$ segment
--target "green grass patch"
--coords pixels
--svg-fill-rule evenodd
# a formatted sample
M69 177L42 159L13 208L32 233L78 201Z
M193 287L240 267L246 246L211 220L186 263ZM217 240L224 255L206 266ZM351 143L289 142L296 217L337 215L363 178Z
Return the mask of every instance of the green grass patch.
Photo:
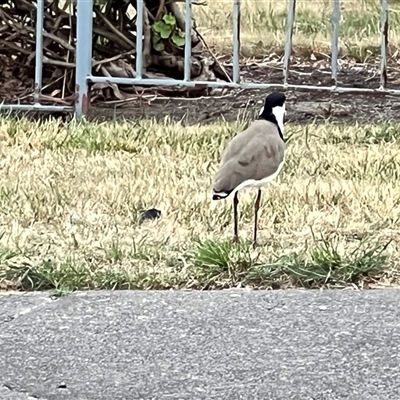
M380 279L385 271L387 257L385 251L389 243L376 245L372 248L360 245L349 254L339 252L332 244L328 242L282 256L273 256L266 259L258 253L254 253L246 243L234 244L230 241L221 242L208 240L198 243L191 252L180 258L171 258L166 261L174 272L167 274L160 271L143 271L134 267L136 261L143 260L141 251L128 257L129 267L121 267L118 263L104 267L88 263L75 263L71 260L61 263L48 260L35 263L14 261L12 251L2 251L0 270L0 282L7 282L14 288L27 291L38 290L53 290L55 296L62 296L76 290L103 289L115 290L122 289L179 289L183 288L200 289L219 289L233 287L257 287L277 289L283 289L292 287L317 288L325 287L329 288L342 287L351 284L370 283ZM158 255L149 253L144 260L153 264Z

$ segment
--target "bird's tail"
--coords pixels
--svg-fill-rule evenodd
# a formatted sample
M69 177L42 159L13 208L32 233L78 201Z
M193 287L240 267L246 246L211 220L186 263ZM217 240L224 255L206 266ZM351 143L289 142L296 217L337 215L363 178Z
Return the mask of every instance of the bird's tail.
M215 192L214 190L212 200L221 200L225 199L231 194L232 190L230 191L225 191Z

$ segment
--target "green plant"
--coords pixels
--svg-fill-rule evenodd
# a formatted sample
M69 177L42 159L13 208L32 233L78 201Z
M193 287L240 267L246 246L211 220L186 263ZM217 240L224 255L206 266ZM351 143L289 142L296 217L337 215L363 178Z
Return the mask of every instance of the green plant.
M152 43L155 50L160 52L164 50L166 42L172 43L178 47L182 47L185 43L185 35L182 31L176 24L176 20L175 16L170 13L164 14L162 18L154 23L151 27L152 35Z

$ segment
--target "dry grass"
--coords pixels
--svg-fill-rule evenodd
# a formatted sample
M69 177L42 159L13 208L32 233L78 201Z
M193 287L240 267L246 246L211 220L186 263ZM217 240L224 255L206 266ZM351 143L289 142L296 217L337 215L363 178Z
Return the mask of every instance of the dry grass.
M56 120L42 123L3 117L0 121L0 280L5 285L33 288L75 289L93 287L222 287L236 285L284 287L298 285L310 287L324 285L341 285L360 281L371 282L371 276L381 278L381 282L398 282L398 228L400 216L400 146L399 125L360 126L332 125L287 126L287 163L276 183L264 191L259 235L262 246L255 251L250 250L253 192L243 192L241 199L240 233L243 243L238 247L230 245L232 226L231 203L210 202L210 185L225 143L245 122L183 127L180 123L144 121L66 124ZM139 223L140 210L154 207L162 211L162 219Z
M246 57L264 57L274 53L280 54L283 50L285 39L285 31L287 4L286 0L242 0L241 28L242 48L242 55ZM341 19L340 46L342 56L348 56L360 62L369 61L379 53L380 39L380 0L350 0L341 2ZM330 54L332 1L328 0L311 1L307 0L298 0L296 4L296 21L293 40L294 50L298 55L309 56L314 53ZM206 6L195 6L194 13L199 30L204 36L209 44L214 47L219 54L227 54L232 52L232 0L208 1ZM390 43L393 54L400 46L400 1L390 1Z

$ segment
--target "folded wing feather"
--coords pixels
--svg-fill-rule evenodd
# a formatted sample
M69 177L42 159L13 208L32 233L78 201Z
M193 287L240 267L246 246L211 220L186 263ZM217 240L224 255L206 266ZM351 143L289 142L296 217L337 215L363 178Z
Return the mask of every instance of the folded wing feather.
M214 192L230 192L243 182L250 179L260 180L272 175L276 172L283 161L284 153L284 144L275 125L267 121L259 120L254 122L244 131L238 134L230 143L224 153L220 169L216 176L214 187Z

